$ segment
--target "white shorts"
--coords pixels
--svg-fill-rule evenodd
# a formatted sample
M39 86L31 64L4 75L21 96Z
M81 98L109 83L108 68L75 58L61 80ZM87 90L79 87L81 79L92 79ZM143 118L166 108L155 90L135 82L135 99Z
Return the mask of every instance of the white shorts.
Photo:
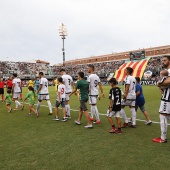
M50 99L48 94L39 94L38 96L38 100L49 100Z
M65 101L69 101L70 99L69 94L72 92L65 94Z
M107 115L108 117L112 117L112 116L120 118L121 116L120 115L120 111L114 111L110 112L109 108L107 111Z
M97 103L98 95L94 96L89 96L89 103L90 105L95 104Z
M121 103L122 106L134 106L135 107L136 100L135 99L133 100L134 99L128 100L127 98L125 103L123 98L122 100Z
M14 99L18 99L19 98L21 93L13 93L13 97Z
M160 108L159 109L159 113L166 114L170 114L170 102L161 101Z

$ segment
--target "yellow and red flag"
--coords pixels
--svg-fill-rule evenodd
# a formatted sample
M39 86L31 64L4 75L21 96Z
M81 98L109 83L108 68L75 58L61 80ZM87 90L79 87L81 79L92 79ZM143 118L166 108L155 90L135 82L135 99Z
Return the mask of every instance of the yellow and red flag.
M132 61L124 63L121 67L120 65L120 68L117 70L116 71L114 76L118 82L123 81L124 81L124 80L126 76L124 72L124 70L128 67L129 67L133 68L133 72L132 76L137 77L138 77L142 78L143 74L149 59L144 59L146 60L142 60L137 62Z

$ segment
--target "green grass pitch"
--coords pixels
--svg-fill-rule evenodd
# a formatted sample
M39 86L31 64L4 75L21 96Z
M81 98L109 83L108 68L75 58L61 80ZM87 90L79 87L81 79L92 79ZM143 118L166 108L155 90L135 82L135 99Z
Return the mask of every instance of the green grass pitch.
M34 116L28 118L28 106L25 102L25 109L8 113L4 103L0 103L0 170L61 170L59 169L68 170L114 170L118 169L125 170L138 170L142 169L149 170L156 169L160 170L169 169L170 149L170 136L168 132L167 139L169 139L168 144L160 144L151 142L151 139L160 136L160 131L159 124L153 124L148 126L143 122L137 120L137 128L135 129L130 128L122 129L123 133L121 135L109 134L108 131L111 127L108 121L104 115L100 115L102 123L99 125L94 125L94 129L85 129L86 121L84 116L83 118L82 125L75 125L74 122L78 115L78 111L71 111L71 115L72 119L67 122L60 122L51 121L55 114L53 109L53 116L48 115L49 112L47 107L42 106L40 109L40 115L39 119ZM143 86L146 102L145 108L149 113L151 120L158 122L159 120L159 116L158 112L161 95L156 86ZM109 101L108 98L108 94L110 87L104 86L106 98L98 101L98 108L100 113L106 113ZM72 110L78 110L79 104L77 97L73 95L70 102ZM50 96L53 107L55 103L55 95L54 87L50 87ZM137 119L145 120L144 115L138 110L137 115ZM23 88L23 96L25 96L28 88ZM126 109L128 117L130 117L130 111L127 107ZM41 105L47 105L45 101ZM11 106L14 107L14 102Z

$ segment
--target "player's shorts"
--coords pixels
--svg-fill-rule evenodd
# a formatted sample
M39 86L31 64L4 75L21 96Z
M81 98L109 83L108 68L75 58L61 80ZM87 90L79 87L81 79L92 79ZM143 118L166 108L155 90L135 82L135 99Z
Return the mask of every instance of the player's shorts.
M65 106L65 99L63 98L59 103L57 99L56 102L56 106L57 108L61 105L63 109Z
M81 100L80 101L80 109L84 111L87 111L88 110L87 105L87 101Z
M125 99L122 99L121 104L123 106L131 106L135 107L136 100L134 99L126 99L126 103L124 100Z
M97 103L98 95L90 95L89 98L89 104L92 105Z
M42 101L43 100L49 100L50 98L49 99L49 94L39 94L38 96L38 100Z
M21 93L13 93L13 97L14 99L18 99L19 98Z
M0 94L4 94L4 88L0 88Z
M6 105L11 105L11 102L6 102Z
M145 109L144 105L140 106L139 105L135 105L135 109L137 113L138 107L139 107L142 112L145 112Z
M70 98L69 95L71 92L67 93L65 95L65 100L68 101L69 101Z
M160 115L161 113L164 114L170 114L170 102L162 101L161 102L159 110Z
M8 89L12 90L12 87L7 87L7 91Z
M107 111L107 117L112 117L113 116L118 118L122 117L120 115L120 111L114 111L110 112L109 108Z

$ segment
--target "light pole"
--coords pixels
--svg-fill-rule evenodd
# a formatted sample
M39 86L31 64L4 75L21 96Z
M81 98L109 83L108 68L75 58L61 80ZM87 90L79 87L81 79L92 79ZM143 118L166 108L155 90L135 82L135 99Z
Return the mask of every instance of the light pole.
M65 54L64 43L64 39L66 39L67 33L67 29L66 24L65 26L62 22L59 26L59 34L61 37L63 41L63 46L62 50L63 54L63 66L65 66Z

